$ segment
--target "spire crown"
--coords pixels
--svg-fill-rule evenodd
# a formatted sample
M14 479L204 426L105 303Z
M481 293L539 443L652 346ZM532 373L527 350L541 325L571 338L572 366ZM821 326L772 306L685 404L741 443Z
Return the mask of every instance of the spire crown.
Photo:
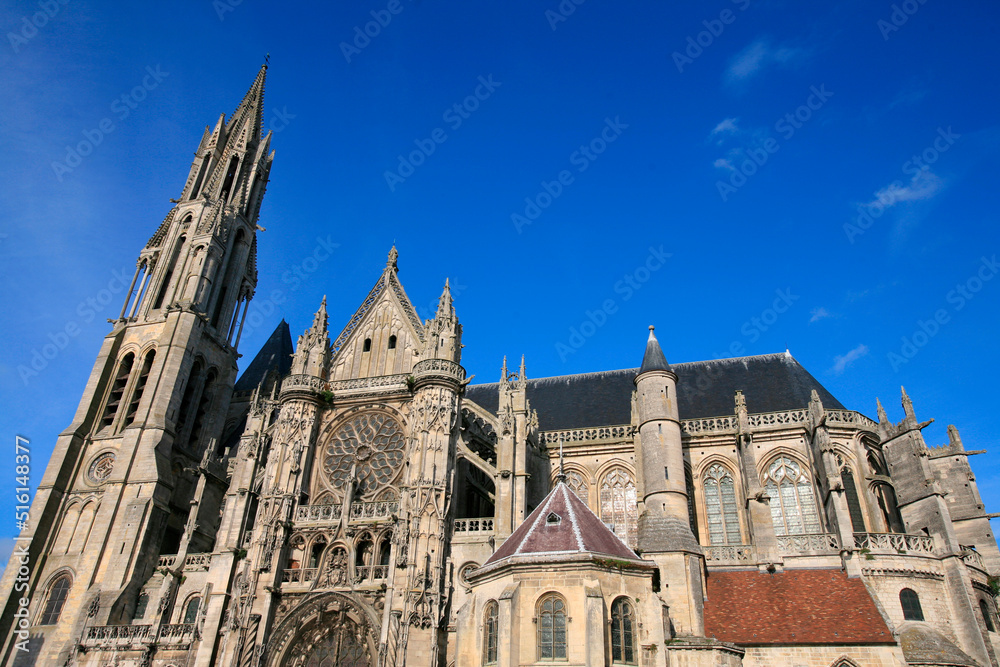
M650 325L646 348L641 367L640 366L639 375L651 371L672 371L654 333L654 326Z

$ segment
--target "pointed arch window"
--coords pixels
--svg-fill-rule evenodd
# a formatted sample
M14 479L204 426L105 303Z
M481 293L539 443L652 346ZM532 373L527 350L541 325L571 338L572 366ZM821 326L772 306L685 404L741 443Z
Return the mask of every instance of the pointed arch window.
M924 617L918 595L913 589L905 588L900 591L899 597L904 619L910 621L924 621Z
M600 498L601 518L625 543L634 548L637 544L637 494L634 480L629 472L621 468L614 468L604 476L600 486Z
M484 614L484 627L483 660L483 665L496 665L498 658L498 603L492 600L487 603Z
M612 659L613 664L632 665L637 665L637 658L635 636L636 625L634 608L627 598L621 597L612 602L611 613L611 637Z
M849 510L853 531L860 533L866 532L866 528L857 487L853 473L849 467L843 466L841 469L841 477Z
M200 166L196 180L193 186L189 200L195 199L199 194L204 177L210 162L211 156L210 154L206 154L203 158Z
M146 355L135 386L132 391L132 396L129 404L124 423L127 426L133 423L135 419L151 369L155 356L155 350L150 350Z
M589 484L582 474L572 470L565 473L566 478L565 483L577 496L584 504L588 504L589 494Z
M992 613L986 600L981 598L979 602L980 608L986 628L990 632L995 632L995 626Z
M703 479L706 509L706 516L711 544L742 544L738 506L735 489L735 483L731 472L720 464L713 464L706 472Z
M192 624L196 622L200 606L200 597L195 596L188 601L186 605L183 619L183 623L188 624Z
M567 648L566 607L564 599L557 594L552 593L542 597L539 602L537 620L537 647L539 660L567 660Z
M57 623L72 583L69 575L63 575L52 584L40 622L41 625L53 625Z
M395 349L397 345L397 336L395 335L391 335L388 340L388 349L391 350Z
M778 536L800 534L813 534L822 532L817 504L811 480L798 462L786 456L782 456L773 461L767 469L764 485L770 499L770 507L775 531Z
M133 619L136 620L144 618L148 606L149 596L147 593L141 593L137 599L135 610L133 614Z
M240 159L238 155L233 155L230 160L221 190L219 198L224 203L228 203L233 187L237 169Z
M154 310L161 308L166 297L172 280L173 273L186 241L186 237L182 234L175 244L161 282L160 287L153 305Z
M200 441L211 403L215 381L217 376L215 369L211 369L208 373L206 377L199 402L197 411L196 411L189 441L190 450L198 451Z
M100 426L102 428L108 427L113 423L124 394L125 390L134 362L134 354L128 353L120 362L109 394Z

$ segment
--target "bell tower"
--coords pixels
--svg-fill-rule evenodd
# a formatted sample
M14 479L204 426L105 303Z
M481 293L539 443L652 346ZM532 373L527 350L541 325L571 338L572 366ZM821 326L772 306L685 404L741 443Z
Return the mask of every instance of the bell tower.
M17 638L19 598L31 599L28 625L37 664L64 664L86 627L129 622L141 587L156 569L161 555L212 551L218 525L218 502L225 492L224 420L235 384L241 323L256 286L256 225L273 158L269 135L261 136L266 63L231 117L220 116L213 128L206 128L180 196L138 256L136 271L121 311L104 340L72 423L60 434L30 510L28 525L19 536L31 568L25 587L12 594L19 565L14 557L0 585L6 596L0 609L0 634L4 639L3 663L11 659Z

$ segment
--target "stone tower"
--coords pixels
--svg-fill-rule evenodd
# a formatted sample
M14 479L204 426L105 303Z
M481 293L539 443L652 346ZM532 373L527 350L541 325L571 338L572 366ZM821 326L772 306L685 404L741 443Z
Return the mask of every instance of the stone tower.
M677 377L668 364L651 326L641 367L634 380L636 388L635 403L638 428L636 454L636 465L640 480L642 508L638 521L638 550L643 557L656 562L659 567L661 596L672 623L680 635L703 636L704 561L701 549L690 527L688 496L685 476L681 427L678 414Z
M256 223L273 158L269 136L262 136L262 110L266 70L264 65L233 115L205 130L183 189L170 212L139 254L136 272L119 316L105 338L71 425L59 436L20 539L27 547L30 571L26 589L11 594L18 568L14 558L3 579L4 600L0 620L5 662L12 656L12 625L20 596L31 598L30 625L35 664L63 664L85 626L110 625L132 618L140 588L156 569L161 555L211 551L217 533L219 503L226 489L222 432L237 371L237 348L242 321L256 285ZM161 616L173 603L169 593L181 575L173 571L164 577ZM55 592L61 601L57 608L42 608Z

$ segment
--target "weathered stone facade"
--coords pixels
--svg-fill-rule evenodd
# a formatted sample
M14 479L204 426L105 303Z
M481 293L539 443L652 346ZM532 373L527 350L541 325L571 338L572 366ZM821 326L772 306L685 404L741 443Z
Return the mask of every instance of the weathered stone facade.
M844 407L788 354L670 365L651 330L641 368L529 381L524 360L513 373L504 359L499 383L471 385L461 364L462 330L446 283L434 318L421 322L400 281L395 248L367 296L336 338L331 337L325 300L294 347L284 322L237 381L237 348L246 308L256 286L256 222L274 154L261 130L265 66L232 117L205 131L181 197L140 254L132 290L104 343L72 424L61 435L30 512L27 591L14 590L20 562L16 553L2 581L4 665L260 666L587 665L699 666L1000 665L995 593L1000 556L963 442L953 426L947 446L928 447L905 391L902 422L893 423L879 404L879 422ZM30 599L28 619L15 617L21 596Z

